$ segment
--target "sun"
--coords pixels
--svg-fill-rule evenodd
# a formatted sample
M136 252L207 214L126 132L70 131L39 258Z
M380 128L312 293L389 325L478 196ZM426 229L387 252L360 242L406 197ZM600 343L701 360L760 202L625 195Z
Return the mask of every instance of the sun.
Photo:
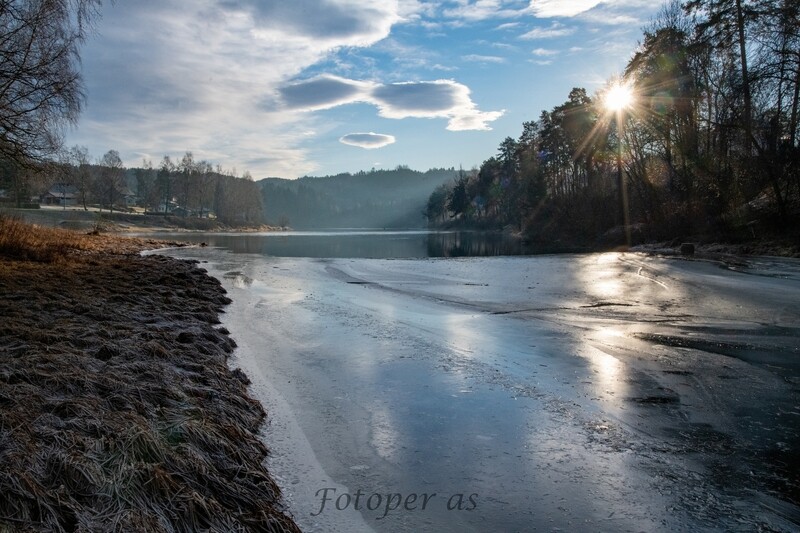
M631 85L624 83L616 83L610 87L605 96L605 104L606 108L612 111L618 112L630 107L634 103L635 97Z

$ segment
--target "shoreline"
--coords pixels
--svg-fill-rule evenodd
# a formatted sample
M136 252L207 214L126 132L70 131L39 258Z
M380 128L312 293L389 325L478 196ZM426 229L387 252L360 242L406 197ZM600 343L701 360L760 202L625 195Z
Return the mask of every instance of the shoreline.
M36 262L0 257L0 307L4 320L0 336L0 450L0 525L13 529L42 530L106 529L112 525L127 530L186 531L193 529L299 531L282 504L280 490L264 465L269 451L259 437L267 413L248 393L249 380L241 370L233 370L227 365L236 344L218 318L230 301L220 283L195 263L160 255L138 255L141 251L158 245L157 241L96 235L97 249L71 250L66 257L52 262Z
M245 266L239 271L232 272L220 255L209 249L179 248L158 250L151 253L186 256L190 259L202 259L202 263L212 276L220 280L233 301L226 309L221 321L238 343L232 365L244 371L251 381L250 392L269 413L268 431L263 431L263 439L272 452L266 461L271 475L283 490L283 501L298 525L305 532L346 533L357 531L374 531L361 514L351 508L321 515L311 515L320 505L315 492L322 487L334 487L341 493L348 492L347 487L333 480L322 464L302 427L297 413L291 408L293 387L289 391L280 383L283 372L264 361L269 352L278 349L272 343L264 341L266 335L272 334L253 324L270 324L270 330L277 330L282 326L276 321L260 322L258 318L263 309L263 299L268 296L276 306L285 294L281 289L254 279L258 275Z

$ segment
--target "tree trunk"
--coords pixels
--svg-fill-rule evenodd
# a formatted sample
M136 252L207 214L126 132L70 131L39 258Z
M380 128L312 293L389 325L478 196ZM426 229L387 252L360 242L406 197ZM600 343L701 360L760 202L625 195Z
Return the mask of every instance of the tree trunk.
M800 54L798 54L797 65L795 73L794 92L792 104L792 108L790 122L790 146L793 150L796 146L798 125L798 108L800 97Z
M753 136L752 127L752 100L747 58L745 35L745 23L741 0L736 0L736 16L742 76L744 99L744 126L746 138L746 144L748 153L750 153L755 140Z

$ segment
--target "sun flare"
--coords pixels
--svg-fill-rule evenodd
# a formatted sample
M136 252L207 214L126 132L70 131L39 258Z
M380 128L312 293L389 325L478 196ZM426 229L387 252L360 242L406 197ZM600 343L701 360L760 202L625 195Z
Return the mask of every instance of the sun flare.
M622 83L615 83L608 91L605 96L605 104L608 109L612 111L620 111L629 107L633 104L635 98L632 87L628 84Z

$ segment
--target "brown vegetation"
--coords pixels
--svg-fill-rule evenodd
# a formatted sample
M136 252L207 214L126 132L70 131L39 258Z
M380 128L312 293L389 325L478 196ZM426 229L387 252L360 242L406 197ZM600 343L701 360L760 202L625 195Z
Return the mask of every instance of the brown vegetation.
M94 231L89 233L81 233L74 231L43 227L27 224L17 217L0 214L0 258L41 262L58 262L76 255L91 253L111 253L115 254L128 253L137 253L143 249L179 245L179 243L145 239L123 238Z
M281 512L279 490L262 464L268 452L257 435L265 415L261 406L247 395L247 378L240 370L230 370L226 362L235 345L224 328L214 326L228 300L218 282L192 263L159 256L126 255L147 243L121 238L28 227L12 219L0 219L0 390L0 530L47 531L298 531L292 520Z

